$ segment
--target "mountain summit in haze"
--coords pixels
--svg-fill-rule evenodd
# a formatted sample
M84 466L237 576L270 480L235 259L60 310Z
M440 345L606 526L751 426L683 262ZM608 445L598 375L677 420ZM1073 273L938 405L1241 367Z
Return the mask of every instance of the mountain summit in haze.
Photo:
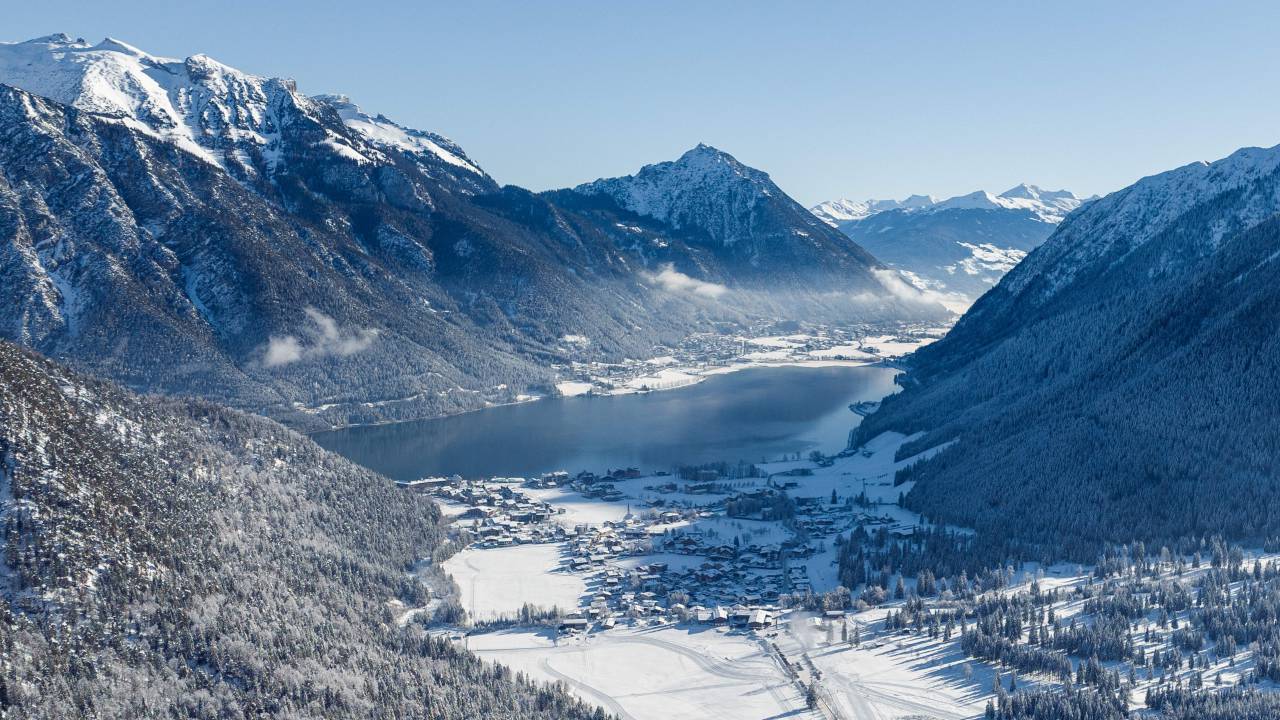
M1038 245L1083 201L1069 191L1047 191L1033 185L1021 184L996 196L983 190L939 201L930 196L913 195L905 200L831 201L810 208L813 214L846 234L886 264L905 273L918 287L949 297L956 306L965 306L984 293Z

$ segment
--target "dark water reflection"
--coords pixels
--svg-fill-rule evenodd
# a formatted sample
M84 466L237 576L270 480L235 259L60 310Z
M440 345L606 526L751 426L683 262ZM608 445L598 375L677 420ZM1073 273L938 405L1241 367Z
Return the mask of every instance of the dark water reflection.
M549 399L438 419L341 430L313 435L319 444L397 480L457 473L467 477L534 474L557 469L601 471L611 467L636 466L648 471L667 469L678 463L773 459L789 453L818 449L831 453L843 448L849 431L860 419L847 408L851 402L879 399L893 391L893 370L877 367L757 368L712 377L693 387L640 395Z

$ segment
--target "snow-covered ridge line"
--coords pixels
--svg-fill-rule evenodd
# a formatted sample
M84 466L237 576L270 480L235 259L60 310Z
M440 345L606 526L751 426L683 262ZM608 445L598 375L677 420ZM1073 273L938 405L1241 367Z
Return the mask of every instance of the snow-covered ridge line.
M895 210L906 212L936 212L954 209L1011 210L1024 210L1032 213L1043 222L1054 224L1059 223L1085 201L1067 190L1050 191L1024 182L998 195L982 190L942 200L926 195L913 195L903 200L871 200L858 201L845 199L823 202L809 209L812 213L833 226L861 219L883 212Z
M1255 224L1273 214L1275 177L1280 171L1280 149L1280 145L1269 148L1246 147L1214 162L1197 161L1169 171L1142 178L1132 185L1092 202L1056 233L1040 252L1032 254L1027 261L1008 277L1005 289L1016 294L1042 275L1051 294L1070 283L1080 269L1116 248L1131 250L1153 239L1196 205L1239 189L1253 198L1236 214L1223 218L1213 232L1205 237L1206 246L1213 247L1227 234Z
M312 98L300 93L292 79L262 77L238 70L199 53L182 60L157 56L110 37L95 45L60 33L22 42L0 42L0 82L87 112L121 121L133 129L170 142L212 164L250 174L274 174L282 152L280 132L296 113L318 121L332 108L347 127L377 149L395 149L412 155L427 156L484 179L488 177L456 144L439 135L402 126L381 115L368 115L344 96L329 95ZM372 148L355 148L343 139L332 138L320 144L358 163L388 161ZM253 156L260 156L263 162L255 164Z
M375 144L399 149L411 153L427 153L443 161L478 175L486 174L469 159L459 146L444 136L403 126L380 114L373 116L366 113L345 95L326 94L314 96L313 99L327 103L336 110L346 126L358 132Z

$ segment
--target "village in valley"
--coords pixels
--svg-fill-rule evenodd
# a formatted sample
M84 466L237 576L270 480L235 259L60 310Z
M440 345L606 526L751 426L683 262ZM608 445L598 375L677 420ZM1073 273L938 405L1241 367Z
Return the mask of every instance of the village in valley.
M923 526L920 517L898 505L910 485L894 485L896 470L920 458L893 459L907 437L889 434L864 447L828 456L818 451L762 463L715 464L646 471L632 467L604 471L552 472L533 477L429 478L399 483L406 491L429 493L438 501L465 548L444 563L457 585L469 627L451 632L480 655L553 680L574 679L558 668L569 661L558 653L611 653L614 645L682 658L698 665L691 657L726 658L725 665L697 670L727 677L728 694L768 715L784 709L837 713L838 702L823 695L822 670L808 652L815 642L868 645L876 631L840 583L837 555L843 539L855 533L901 540L910 538ZM578 679L569 686L617 711L615 693ZM753 685L763 681L773 689L761 699L732 684ZM669 696L661 712L697 717L696 704L676 713ZM850 407L851 423L864 408Z
M968 529L937 526L901 505L914 483L899 471L944 449L944 444L906 457L901 448L918 437L885 432L860 447L827 454L817 451L754 463L718 463L662 469L620 468L479 479L433 477L399 483L405 492L428 493L437 501L461 549L442 563L455 586L438 592L432 606L452 604L457 612L422 615L426 628L531 678L558 683L620 718L772 717L973 719L1016 696L1014 689L1094 687L1117 704L1156 702L1181 687L1280 680L1280 665L1258 647L1205 647L1202 635L1188 633L1198 609L1189 599L1198 593L1216 603L1243 601L1249 582L1264 583L1280 574L1277 550L1240 552L1214 546L1175 552L1125 548L1097 567L1019 561L968 576L952 562L953 576L904 570L913 563L932 568L949 549L965 554ZM853 544L866 575L852 575L840 552ZM850 421L874 409L874 402L850 406ZM1217 592L1215 582L1240 585L1232 592ZM974 557L970 565L990 567L990 558Z
M403 491L430 494L449 521L455 551L442 564L453 586L433 589L428 607L399 609L402 623L420 617L427 632L447 637L480 656L537 680L558 683L618 718L786 717L975 719L1026 695L1015 691L1093 686L1116 709L1159 701L1184 687L1280 680L1280 665L1254 649L1206 652L1185 629L1196 611L1184 598L1232 577L1264 582L1280 573L1278 558L1256 550L1234 559L1229 576L1221 573L1226 551L1215 547L1212 566L1190 547L1151 560L1140 546L1098 566L1052 565L994 554L969 529L936 525L903 505L915 482L904 469L945 449L950 442L921 450L910 444L921 436L886 432L857 447L793 452L784 457L656 468L633 467L561 470L524 477L431 477L399 482ZM738 367L885 363L932 340L928 328L879 336L805 327L802 332L750 338L713 334L689 340L687 354L612 366L574 365L582 382L563 384L562 394L623 394L681 387ZM851 429L880 403L862 400L848 406ZM1097 600L1111 596L1140 599L1136 605ZM1206 596L1234 603L1231 593ZM1120 606L1130 620L1116 623Z

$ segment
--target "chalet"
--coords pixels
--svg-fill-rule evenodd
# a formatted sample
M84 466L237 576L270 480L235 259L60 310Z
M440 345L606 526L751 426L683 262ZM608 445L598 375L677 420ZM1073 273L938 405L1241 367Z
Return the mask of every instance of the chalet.
M747 621L748 627L755 630L763 629L774 625L774 619L771 613L762 609L756 609L751 612Z
M916 532L916 526L904 523L900 523L891 527L889 531L890 536L896 539L909 539L915 536Z
M407 481L396 481L396 485L400 488L410 490L417 492L429 492L442 489L451 486L454 482L452 478L434 477L429 477L420 479Z
M731 559L736 555L736 551L734 547L729 545L720 545L710 549L708 554L713 558L724 559Z
M562 619L559 625L559 631L566 633L581 631L585 631L589 626L589 620L585 618L566 617Z

